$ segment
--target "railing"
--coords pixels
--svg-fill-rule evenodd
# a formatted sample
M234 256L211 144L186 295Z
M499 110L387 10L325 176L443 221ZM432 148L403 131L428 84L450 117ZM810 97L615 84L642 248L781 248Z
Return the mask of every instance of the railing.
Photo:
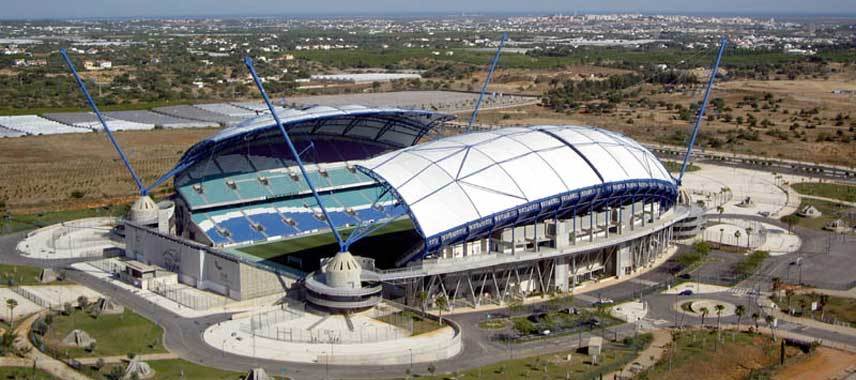
M225 299L220 299L198 292L194 289L181 284L168 284L155 280L150 282L149 286L149 290L155 293L171 300L183 306L189 307L194 310L208 310L215 307L225 305Z

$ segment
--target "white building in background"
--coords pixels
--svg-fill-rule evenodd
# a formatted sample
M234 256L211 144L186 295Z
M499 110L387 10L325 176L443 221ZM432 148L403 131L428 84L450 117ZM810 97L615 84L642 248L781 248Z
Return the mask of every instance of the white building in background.
M310 79L314 81L331 82L367 83L368 82L384 82L403 79L421 79L421 75L412 73L356 73L352 74L344 74L322 75L312 75Z

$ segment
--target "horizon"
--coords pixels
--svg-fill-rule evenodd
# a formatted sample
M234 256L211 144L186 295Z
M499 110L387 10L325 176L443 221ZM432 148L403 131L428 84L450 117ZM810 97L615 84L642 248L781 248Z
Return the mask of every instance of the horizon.
M795 0L760 0L749 4L736 0L724 0L713 6L702 4L686 4L677 0L644 0L640 2L628 2L621 0L610 0L599 2L580 0L558 4L550 0L535 0L524 9L509 0L499 0L489 3L478 0L467 4L465 9L449 0L438 0L431 4L405 5L384 0L363 1L359 7L353 2L342 0L324 0L320 3L292 5L278 3L271 0L237 1L225 4L210 4L221 2L209 0L189 0L176 3L165 0L152 0L147 4L136 2L129 4L102 4L100 0L85 0L72 4L57 0L43 0L32 3L17 3L7 8L0 19L6 21L106 19L229 18L348 17L365 17L468 16L472 17L498 15L511 16L539 16L557 14L619 14L674 15L717 17L778 17L801 18L856 18L856 2L841 0L819 0L809 4Z

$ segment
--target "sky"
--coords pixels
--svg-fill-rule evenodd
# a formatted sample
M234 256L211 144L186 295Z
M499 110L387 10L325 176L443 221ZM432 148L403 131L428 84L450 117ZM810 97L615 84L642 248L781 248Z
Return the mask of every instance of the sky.
M725 0L711 1L667 0L503 0L325 0L304 1L284 0L0 0L0 19L136 17L205 16L254 16L263 15L278 16L322 14L394 14L417 13L569 13L576 10L582 12L707 13L756 15L760 14L817 15L856 15L856 0Z

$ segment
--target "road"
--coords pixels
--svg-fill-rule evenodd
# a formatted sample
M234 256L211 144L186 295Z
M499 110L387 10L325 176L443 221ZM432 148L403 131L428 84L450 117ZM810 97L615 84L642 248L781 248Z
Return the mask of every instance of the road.
M65 268L67 278L93 289L121 303L163 327L164 331L164 345L180 358L202 365L228 370L245 371L255 367L263 367L271 374L284 374L297 379L403 377L411 365L383 366L331 366L258 359L223 352L203 342L202 333L206 327L230 319L230 314L220 314L197 318L182 318L125 289L117 287L67 267L73 260L52 261L36 260L16 255L14 246L25 234L0 236L0 263ZM496 332L479 329L478 323L486 318L487 311L447 316L463 327L464 351L454 358L434 363L439 373L475 368L508 358L573 350L578 346L581 336L573 335L510 345L502 344L492 339ZM678 297L673 295L647 294L644 289L673 280L671 270L675 263L668 260L665 264L633 279L604 288L590 294L576 295L576 302L581 305L590 305L591 301L601 296L618 300L633 298L642 292L650 310L645 323L649 325L668 326L679 324L695 324L700 321L692 316L675 313L672 307ZM802 258L802 277L804 281L823 279L831 283L843 284L852 279L853 264L841 265L841 260L856 260L847 248L856 240L849 236L839 241L829 241L827 233L797 227L795 232L803 239ZM768 289L771 277L791 278L795 254L768 258L758 274L736 285L738 289ZM820 339L839 342L856 346L856 337L840 334L830 331L783 322L778 329L796 332ZM729 291L681 298L706 298L747 305L749 316L759 308L743 291ZM635 333L637 325L628 323L607 329L606 338L629 336ZM427 373L427 364L413 365L413 373ZM745 219L762 220L768 223L781 224L759 216L740 216ZM722 323L736 323L737 317L724 317ZM702 266L701 271L711 271L715 268ZM584 333L581 340L586 343L589 333ZM743 323L749 323L748 318L744 318Z

